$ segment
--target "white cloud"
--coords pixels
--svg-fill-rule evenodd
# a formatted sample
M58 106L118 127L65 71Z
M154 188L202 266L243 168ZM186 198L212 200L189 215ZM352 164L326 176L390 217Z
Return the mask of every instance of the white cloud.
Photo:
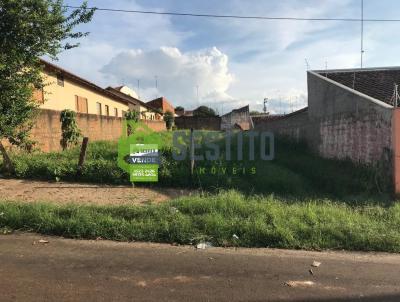
M309 61L312 69L324 69L326 60L329 68L350 68L359 66L360 27L358 23L306 21L270 21L194 18L115 13L97 11L93 22L81 29L91 31L89 38L82 40L82 46L62 55L60 65L103 86L128 84L135 89L140 78L140 94L147 100L163 94L175 104L191 108L201 103L225 112L235 107L250 104L251 109L262 110L262 101L264 97L270 98L269 111L274 112L288 112L306 104L307 85L305 59ZM177 5L175 1L121 0L111 3L107 0L91 0L89 4L105 7L167 11L191 11L227 14L302 17L359 17L359 4L351 0L312 0L244 1L240 0L183 2ZM397 24L366 22L365 27L365 65L397 65L397 55L399 48L389 38L399 29ZM378 11L380 4L366 3L367 14L370 18ZM155 90L155 78L157 74L159 89ZM394 16L397 9L384 11ZM196 94L196 86L199 86L199 103Z
M136 88L138 78L140 81L140 89L139 93L143 99L152 99L158 94L167 97L175 106L181 105L189 109L199 105L201 103L207 103L211 104L226 101L232 101L233 98L226 92L234 80L233 74L229 72L227 55L223 53L215 47L208 49L191 52L181 52L178 48L170 47L160 47L159 49L148 51L137 49L125 51L121 52L111 59L111 61L102 68L102 72L106 75L113 77L115 85L123 82L127 85ZM158 91L154 88L157 75ZM197 87L199 94L199 99L197 99Z

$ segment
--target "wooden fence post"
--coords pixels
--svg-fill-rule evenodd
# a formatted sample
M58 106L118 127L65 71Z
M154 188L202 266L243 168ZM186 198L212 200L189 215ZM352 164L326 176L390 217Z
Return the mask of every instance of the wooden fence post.
M88 137L84 137L82 142L80 154L79 159L77 172L77 176L79 176L81 175L83 166L86 156L87 147L89 139Z
M1 141L0 142L0 153L2 154L3 158L3 162L6 173L10 174L14 174L15 172L15 168L6 150Z

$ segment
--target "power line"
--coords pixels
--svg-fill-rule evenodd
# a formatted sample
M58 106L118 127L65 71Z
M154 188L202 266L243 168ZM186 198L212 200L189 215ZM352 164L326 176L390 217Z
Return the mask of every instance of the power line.
M268 20L277 20L300 21L336 21L355 22L359 22L361 21L366 22L400 22L400 19L371 19L349 18L312 18L290 17L278 17L256 16L232 15L204 14L189 13L173 12L160 12L154 11L134 10L116 9L108 8L88 7L87 10L95 9L99 11L120 12L126 13L143 14L163 15L180 16L195 17L218 18L243 19ZM62 7L74 9L80 9L81 7L66 5Z

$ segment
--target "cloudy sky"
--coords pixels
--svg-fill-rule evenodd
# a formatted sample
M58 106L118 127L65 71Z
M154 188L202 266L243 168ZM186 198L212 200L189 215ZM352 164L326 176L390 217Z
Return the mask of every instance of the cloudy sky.
M250 104L251 110L262 110L262 100L266 97L270 99L268 110L275 113L286 113L305 106L307 98L306 69L305 58L312 69L351 68L360 66L360 24L355 22L323 21L271 21L231 19L197 18L160 15L147 15L97 11L92 22L79 28L83 31L89 31L90 35L81 41L81 47L63 53L57 64L104 87L124 84L136 90L143 100L149 100L162 95L171 100L174 106L180 105L190 110L201 104L209 105L221 113L242 105ZM89 6L115 9L189 12L193 13L315 18L358 18L360 14L360 0L173 0L89 0ZM365 44L364 67L400 65L400 45L397 34L400 29L400 23L369 22L365 24ZM400 0L364 0L364 18L397 18L396 12L400 11ZM64 0L67 5L80 5L81 0Z

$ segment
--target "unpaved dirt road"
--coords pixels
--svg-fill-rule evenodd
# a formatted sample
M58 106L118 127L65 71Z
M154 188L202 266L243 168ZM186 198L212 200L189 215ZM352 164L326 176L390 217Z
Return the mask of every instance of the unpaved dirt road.
M143 243L119 243L107 241L81 241L19 233L0 236L0 302L15 301L154 301L400 301L400 255L391 254L326 252L313 252L259 249L232 249L212 248L205 250L197 250L187 246L179 247L167 245ZM311 267L314 260L322 263L319 267ZM39 239L46 239L50 243L39 243Z
M140 204L152 202L156 203L166 201L181 196L193 194L193 191L183 189L159 188L153 188L122 186L99 185L91 184L57 182L48 182L27 180L9 179L0 178L0 198L15 201L33 202L40 201L56 203L69 203L90 204L105 205Z

